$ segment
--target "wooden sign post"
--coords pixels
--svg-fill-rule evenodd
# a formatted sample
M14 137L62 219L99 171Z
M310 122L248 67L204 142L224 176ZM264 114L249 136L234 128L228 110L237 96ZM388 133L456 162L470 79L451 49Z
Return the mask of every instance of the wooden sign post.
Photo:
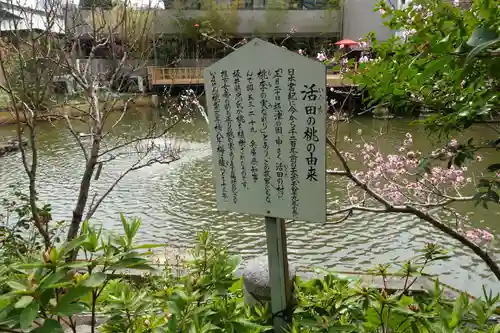
M282 328L287 326L287 316L291 306L292 298L292 288L289 276L289 271L287 255L286 236L285 220L280 218L265 217L268 255L269 278L271 289L271 310L275 315L273 323L275 332L282 332Z
M301 220L312 222L326 222L326 67L318 62L259 39L254 39L204 71L204 79L211 139L218 210L265 216L272 303L275 332L282 332L286 323L282 314L290 308L291 294L291 282L289 278L286 245L285 219Z

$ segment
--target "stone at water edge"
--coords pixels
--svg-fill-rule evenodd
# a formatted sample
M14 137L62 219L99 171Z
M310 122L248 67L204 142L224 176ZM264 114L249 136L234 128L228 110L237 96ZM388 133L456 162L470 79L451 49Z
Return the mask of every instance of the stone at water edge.
M271 292L269 279L268 260L267 256L259 256L248 261L242 271L244 298L245 302L250 305L255 305L261 303L268 303L271 299ZM293 288L293 282L297 275L297 267L294 265L289 263L289 275L291 282L290 287Z
M20 141L16 138L10 138L4 143L0 143L0 156L2 156L8 153L14 152L18 151L21 147L25 147L28 143L26 139L24 139Z

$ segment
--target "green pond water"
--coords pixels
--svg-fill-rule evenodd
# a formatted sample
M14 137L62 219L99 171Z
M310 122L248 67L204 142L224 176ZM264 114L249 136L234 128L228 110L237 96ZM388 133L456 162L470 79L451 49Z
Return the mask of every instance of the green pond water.
M229 245L231 250L247 258L265 253L265 232L262 218L232 213L219 213L216 208L214 187L212 177L211 151L206 123L201 116L191 123L181 124L172 131L169 139L181 148L182 159L169 165L156 165L136 171L125 178L115 190L103 203L92 221L110 229L120 230L119 212L142 217L143 222L139 237L140 242L157 242L183 247L193 242L197 230L208 229ZM321 225L299 221L287 224L289 259L302 266L330 268L341 271L363 271L378 263L391 263L410 258L427 242L439 242L450 250L453 258L432 267L431 272L439 275L441 281L474 294L480 294L482 283L500 293L500 285L488 271L486 266L469 251L465 250L457 243L425 223L410 216L383 214L357 213L342 224L329 224ZM69 220L76 197L83 164L83 157L78 145L63 124L40 124L39 134L40 156L39 193L41 200L52 204L56 220ZM366 138L387 132L377 140L382 150L390 151L400 143L407 132L413 133L415 149L428 151L435 139L429 137L423 128L408 124L408 120L393 119L389 122L367 118L361 118L340 125L339 137L355 136L358 129L362 128ZM461 213L469 214L473 225L487 229L496 235L500 235L499 209L494 205L488 210L466 203L456 207ZM0 196L8 196L8 185L26 181L19 154L12 154L0 159ZM139 134L150 122L160 120L156 111L144 110L129 115L115 133ZM91 193L104 191L133 160L125 158L104 166L99 182L95 182ZM345 182L333 177L328 180L328 202L345 199ZM492 133L488 128L476 127L463 135L485 138ZM0 138L11 136L16 132L13 126L0 127ZM473 167L478 171L494 160L492 156L483 154L483 162ZM492 250L493 256L499 253L500 245L495 245ZM329 168L335 167L335 160L329 158ZM85 127L76 129L85 133Z

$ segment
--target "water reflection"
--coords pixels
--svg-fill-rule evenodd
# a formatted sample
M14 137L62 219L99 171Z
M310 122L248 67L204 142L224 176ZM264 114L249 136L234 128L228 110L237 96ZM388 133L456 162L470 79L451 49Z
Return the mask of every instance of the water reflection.
M120 228L119 212L143 217L143 225L139 240L146 242L164 242L178 246L186 246L193 241L194 232L203 228L210 230L230 245L231 249L247 257L265 252L265 233L262 219L235 213L222 214L217 212L212 177L211 153L206 125L202 118L191 123L178 125L170 134L170 139L182 149L182 160L169 165L155 165L138 171L125 178L111 195L103 203L93 221L109 228ZM382 214L358 213L341 224L320 225L298 221L288 225L289 248L291 259L305 266L324 266L340 270L365 270L375 264L391 262L410 258L427 242L437 242L445 244L453 253L452 259L433 268L433 272L442 275L441 280L476 294L481 292L481 284L486 283L496 291L500 289L483 264L458 244L428 225L409 216ZM55 219L70 220L71 208L76 199L83 158L78 146L64 126L42 124L39 135L40 149L40 197L53 205ZM341 124L337 137L354 136L360 127L366 136L378 137L377 143L384 151L390 151L408 131L413 134L415 149L428 151L432 141L422 127L410 126L403 120L394 120L388 123L367 118ZM462 204L457 207L462 213L471 212L474 225L486 227L496 235L500 235L500 226L495 222L500 212L493 205L488 211L481 208L475 209L472 204ZM4 194L8 185L25 179L18 155L10 155L0 160L0 188ZM131 115L115 133L139 133L152 121L160 122L159 115L154 112L144 111ZM122 172L127 161L116 161L104 167L99 182L94 184L92 192L102 193ZM336 178L330 178L328 184L329 202L343 198L345 193L343 182ZM476 128L467 133L479 139L490 134L486 128ZM14 134L14 129L10 127L1 127L0 132L1 137ZM482 168L492 161L492 156L485 153ZM329 167L335 167L336 161L329 155ZM75 130L86 132L83 126ZM493 252L498 253L499 246Z

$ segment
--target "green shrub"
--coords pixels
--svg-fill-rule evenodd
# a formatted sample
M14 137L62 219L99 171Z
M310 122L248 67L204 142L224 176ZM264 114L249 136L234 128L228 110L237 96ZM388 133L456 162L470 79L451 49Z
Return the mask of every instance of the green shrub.
M138 245L134 241L141 223L140 219L127 220L122 214L123 235L105 234L101 229L84 223L81 236L68 243L41 252L35 259L20 254L15 261L0 270L0 331L15 332L28 331L36 333L63 332L63 326L70 326L76 333L76 318L89 312L92 318L106 318L105 323L99 323L99 333L172 333L176 332L253 333L270 331L272 317L267 304L251 307L243 303L242 280L235 277L234 273L240 263L239 258L232 255L207 232L199 232L196 244L191 251L192 259L184 265L185 273L178 276L168 269L148 275L141 281L128 280L127 269L153 271L154 267L149 266L152 244ZM419 256L403 264L398 276L405 282L403 290L392 291L367 288L358 283L329 274L324 277L305 282L297 280L295 291L297 300L289 332L320 332L498 332L500 328L491 318L496 312L499 298L486 293L483 300L473 300L464 294L453 300L446 299L438 282L429 293L411 294L410 287L428 264L448 258L439 246L428 244ZM381 265L372 272L385 280L388 276L388 265ZM76 249L85 259L68 262L68 255Z

